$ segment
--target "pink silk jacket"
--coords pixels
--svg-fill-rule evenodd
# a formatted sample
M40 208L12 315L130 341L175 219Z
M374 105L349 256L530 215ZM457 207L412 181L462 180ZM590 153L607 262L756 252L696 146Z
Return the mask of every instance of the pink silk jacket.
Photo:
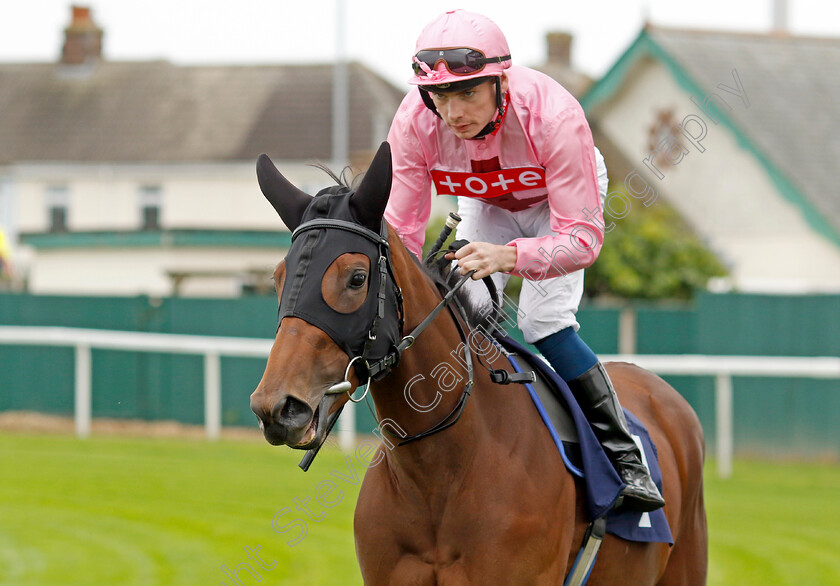
M419 257L431 208L432 186L437 194L479 198L488 205L497 205L514 213L542 203L547 199L553 236L518 238L506 244L517 248L517 262L512 274L535 280L558 276L589 266L595 261L603 243L603 225L594 146L590 129L580 105L570 93L548 76L527 68L514 66L506 70L509 82L504 120L495 134L474 140L461 140L423 103L418 91L414 90L405 97L392 123L388 139L392 147L393 183L385 218L397 231L408 248Z

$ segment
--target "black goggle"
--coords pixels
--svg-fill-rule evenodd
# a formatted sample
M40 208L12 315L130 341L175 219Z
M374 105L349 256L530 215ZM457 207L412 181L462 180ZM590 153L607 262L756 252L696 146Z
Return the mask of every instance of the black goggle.
M510 55L488 58L480 51L469 48L453 48L451 49L440 49L422 50L415 55L412 66L414 72L417 76L426 70L421 65L425 64L430 70L434 70L439 63L443 62L447 70L454 75L467 75L479 72L489 63L501 63L511 59Z

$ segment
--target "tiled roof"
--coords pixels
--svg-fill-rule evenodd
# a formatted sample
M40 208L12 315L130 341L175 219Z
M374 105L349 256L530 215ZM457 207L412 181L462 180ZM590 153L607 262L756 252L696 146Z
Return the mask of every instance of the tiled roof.
M164 61L152 62L101 62L93 66L65 66L53 64L0 64L0 164L25 161L98 162L195 162L251 160L264 151L275 159L328 160L331 156L331 135L332 65L234 66L176 66ZM350 92L350 151L370 151L382 140L404 93L361 65L353 62L349 66Z
M840 182L837 171L840 160L840 39L806 38L775 34L752 34L664 29L652 27L646 31L652 41L667 53L703 91L717 93L727 99L733 107L724 113L761 156L783 175L816 212L840 235ZM733 94L720 90L718 84L735 87L732 70L736 70L749 101L749 108Z

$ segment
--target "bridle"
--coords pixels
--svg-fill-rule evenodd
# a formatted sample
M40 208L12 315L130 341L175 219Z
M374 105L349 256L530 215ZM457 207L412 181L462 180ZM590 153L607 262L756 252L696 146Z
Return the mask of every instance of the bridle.
M378 253L377 268L379 274L376 305L372 320L367 328L367 335L361 355L351 357L345 376L345 380L327 389L327 394L338 394L345 392L344 385L347 381L351 366L354 368L359 381L380 380L398 363L402 349L397 346L377 360L371 359L370 354L373 343L377 340L379 326L385 317L387 299L386 288L390 282L394 295L396 316L398 320L399 338L403 337L404 321L403 299L400 288L396 285L387 234L387 225L384 220L379 234L361 225L348 221L329 218L321 218L306 222L295 229L292 235L292 243L304 232L315 229L327 229L347 231L364 237L376 245Z
M457 404L442 420L427 430L401 439L399 446L433 435L455 424L462 415L474 384L474 371L472 355L465 326L468 322L464 308L456 296L457 291L472 277L473 271L461 277L436 306L408 335L403 335L404 323L403 295L395 280L386 223L383 219L379 233L353 222L329 218L319 218L301 224L292 234L292 242L303 232L314 229L341 230L348 231L362 236L375 244L379 252L377 267L379 274L376 309L370 325L362 354L350 358L344 380L331 386L325 394L336 394L347 393L351 401L360 403L369 390L371 382L384 378L399 363L402 353L413 345L417 338L445 308L449 310L464 347L464 363L467 368L467 380ZM382 357L369 357L368 353L378 334L377 329L386 316L387 284L393 288L395 302L393 310L399 322L400 341ZM351 366L355 371L359 381L367 381L364 395L358 399L351 397L354 389L348 378ZM307 470L321 445L309 450L299 466ZM330 432L344 406L329 416L324 441Z

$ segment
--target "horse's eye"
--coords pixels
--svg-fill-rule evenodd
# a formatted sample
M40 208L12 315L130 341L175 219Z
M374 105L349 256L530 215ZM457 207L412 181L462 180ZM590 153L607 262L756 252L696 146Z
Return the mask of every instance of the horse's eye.
M361 271L357 271L350 276L349 283L349 287L356 289L362 288L366 284L367 277L366 273Z

